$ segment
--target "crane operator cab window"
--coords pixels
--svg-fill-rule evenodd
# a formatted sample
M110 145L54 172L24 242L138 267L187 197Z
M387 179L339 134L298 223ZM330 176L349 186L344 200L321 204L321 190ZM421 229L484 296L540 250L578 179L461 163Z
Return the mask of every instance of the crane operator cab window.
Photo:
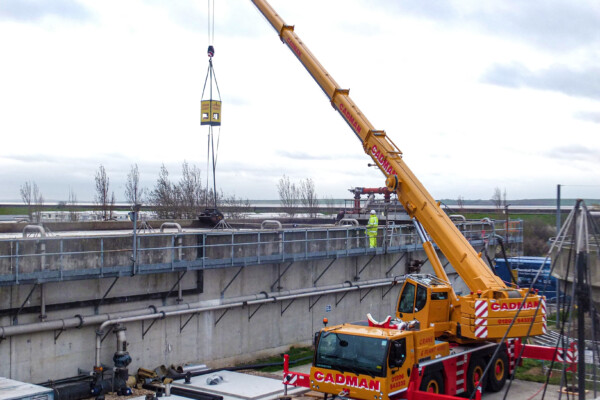
M427 288L418 284L415 288L415 285L411 283L407 283L404 287L399 303L398 310L399 313L415 313L424 309L426 305L427 301Z
M388 364L390 368L400 368L404 364L406 357L406 338L402 338L402 339L391 342L389 359Z
M413 312L415 293L415 285L411 283L406 283L402 292L398 308L398 313L411 313Z
M427 289L424 287L418 284L417 289L415 305L415 310L413 311L417 312L420 311L424 309L427 302Z

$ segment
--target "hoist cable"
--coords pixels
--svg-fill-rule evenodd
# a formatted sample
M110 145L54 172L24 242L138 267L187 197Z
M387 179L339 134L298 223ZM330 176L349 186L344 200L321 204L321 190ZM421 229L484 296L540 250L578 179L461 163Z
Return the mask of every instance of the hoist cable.
M215 164L215 168L216 168L218 157L220 138L221 129L219 125L219 127L217 135L217 142L216 153Z
M207 137L207 156L206 161L207 159L206 176L206 184L205 189L206 187L205 201L205 205L207 209L208 207L208 201L209 196L208 195L209 179L209 175L208 171L211 169L209 169L210 149L210 130L209 128L209 133Z
M208 5L208 9L207 13L208 17L208 33L209 45L215 44L214 43L214 0L208 0L207 5Z

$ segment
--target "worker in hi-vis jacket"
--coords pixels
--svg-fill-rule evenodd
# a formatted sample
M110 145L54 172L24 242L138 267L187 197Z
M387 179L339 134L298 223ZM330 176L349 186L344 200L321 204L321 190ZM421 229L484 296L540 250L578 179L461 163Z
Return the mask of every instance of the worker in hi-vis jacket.
M376 248L377 246L377 237L378 223L378 219L375 210L371 210L370 215L369 221L368 222L366 231L369 238L369 247L372 248Z

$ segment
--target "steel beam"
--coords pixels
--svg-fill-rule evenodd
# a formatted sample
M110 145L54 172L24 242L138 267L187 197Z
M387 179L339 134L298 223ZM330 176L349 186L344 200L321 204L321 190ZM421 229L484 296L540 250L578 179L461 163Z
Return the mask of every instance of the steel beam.
M276 283L277 285L277 289L279 290L281 289L280 282L281 278L289 269L294 263L294 261L291 261L282 273L278 273L278 277L276 281L272 284L270 288L272 292L274 290ZM280 270L281 264L280 262L278 265L278 269Z
M245 267L245 265L244 265L240 267L240 268L234 276L230 281L224 288L221 292L221 298L223 298L225 292L229 287L235 280L239 275Z
M320 279L327 271L337 259L337 257L333 259L329 264L322 272L313 283L313 285L317 285L316 284Z

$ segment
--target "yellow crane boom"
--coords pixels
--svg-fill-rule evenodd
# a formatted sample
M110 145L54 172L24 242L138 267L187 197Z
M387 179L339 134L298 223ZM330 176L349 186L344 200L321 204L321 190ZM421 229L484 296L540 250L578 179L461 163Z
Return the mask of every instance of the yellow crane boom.
M384 131L376 130L349 96L349 90L341 88L296 34L293 26L287 25L283 20L265 0L252 0L255 5L267 19L288 47L315 80L330 100L332 106L338 111L360 140L366 153L370 156L387 178L386 185L391 190L396 191L398 198L410 216L418 220L450 263L472 291L486 293L493 298L507 289L505 283L493 273L450 219L402 159L402 153ZM429 248L428 255L439 278L448 279L440 264L433 259L436 253ZM490 292L498 292L494 297Z

